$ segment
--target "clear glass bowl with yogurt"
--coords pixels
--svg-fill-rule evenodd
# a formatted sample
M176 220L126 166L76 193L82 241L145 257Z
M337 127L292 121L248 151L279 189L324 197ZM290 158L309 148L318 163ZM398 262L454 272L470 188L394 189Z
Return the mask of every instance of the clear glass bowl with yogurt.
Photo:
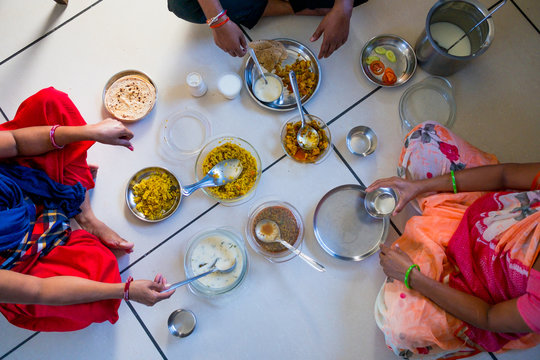
M201 278L187 285L194 294L210 297L227 293L236 288L242 283L245 278L248 268L248 257L242 237L232 229L226 228L218 228L204 231L197 234L191 239L184 257L184 267L186 278L191 278L209 270L212 263L219 257L215 267L222 269L229 268L236 259L236 267L229 273L222 273L216 272Z

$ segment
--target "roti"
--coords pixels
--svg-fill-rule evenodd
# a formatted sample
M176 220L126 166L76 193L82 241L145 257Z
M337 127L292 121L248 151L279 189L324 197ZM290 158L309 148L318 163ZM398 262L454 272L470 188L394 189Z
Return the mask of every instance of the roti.
M278 64L282 61L287 59L288 55L286 50L282 43L278 41L270 40L260 40L249 43L249 46L254 50L258 60L261 65L270 73L275 67Z
M137 75L127 75L116 80L107 90L105 96L105 106L107 110L117 118L121 120L136 120L140 119L149 113L152 109L154 105L156 97L156 91L154 86L147 80Z

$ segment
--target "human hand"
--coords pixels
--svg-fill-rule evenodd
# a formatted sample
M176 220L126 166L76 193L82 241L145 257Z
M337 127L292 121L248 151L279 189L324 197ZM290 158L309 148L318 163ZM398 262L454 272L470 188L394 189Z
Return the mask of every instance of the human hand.
M397 246L393 249L381 243L380 248L380 252L379 256L381 265L385 274L389 277L400 281L404 281L405 274L408 269L413 263L412 259L404 252Z
M158 302L162 300L167 299L174 294L175 290L168 291L163 293L160 292L166 289L166 280L161 274L157 274L154 281L146 280L138 280L134 281L130 284L129 291L129 299L148 306L152 306Z
M92 133L92 139L96 141L104 144L117 145L123 146L133 151L133 147L129 140L133 138L133 133L128 129L120 121L110 118L108 118L98 123L88 126Z
M368 187L366 188L366 192L370 192L378 188L382 187L386 187L391 188L397 193L398 197L398 202L395 209L393 213L394 216L402 210L408 202L414 199L420 192L420 187L418 182L408 180L398 177L391 177L387 178L379 179L374 182Z
M323 40L318 57L319 59L328 57L346 42L348 37L349 31L350 18L352 13L352 7L342 6L337 6L337 3L323 19L313 34L310 40L312 42L316 41L324 34Z
M241 57L245 55L247 50L247 43L243 33L237 24L229 20L226 24L217 28L213 29L214 40L217 46L234 57Z

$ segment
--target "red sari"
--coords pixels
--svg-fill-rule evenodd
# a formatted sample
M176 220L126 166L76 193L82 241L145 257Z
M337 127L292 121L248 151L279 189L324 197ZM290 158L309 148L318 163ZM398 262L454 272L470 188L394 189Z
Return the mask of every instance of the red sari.
M44 257L34 256L15 266L11 271L43 278L55 276L75 276L101 282L116 283L121 282L117 261L112 252L95 236L83 230L77 230L72 232L65 245L56 247ZM94 322L109 321L114 324L118 319L117 311L121 300L115 299L82 304L62 306L6 304L0 304L0 311L10 323L23 328L38 331L70 331L82 329ZM23 102L12 121L0 125L0 130L13 130L26 127L47 125L82 126L87 124L73 103L66 94L51 87L40 91ZM87 150L94 144L90 140L66 145L64 149L51 151L40 156L22 157L10 160L20 165L43 170L55 181L69 185L79 182L88 190L94 188L94 182L86 160Z

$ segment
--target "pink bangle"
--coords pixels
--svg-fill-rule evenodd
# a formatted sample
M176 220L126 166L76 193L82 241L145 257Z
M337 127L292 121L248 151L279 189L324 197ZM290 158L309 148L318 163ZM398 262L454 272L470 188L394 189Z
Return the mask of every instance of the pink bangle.
M60 146L55 142L54 137L56 129L61 125L53 125L50 131L50 139L52 146L56 149L63 149L64 147L65 146Z
M129 300L129 290L130 284L133 280L133 277L131 276L130 275L127 279L127 280L124 287L124 300L127 301Z

